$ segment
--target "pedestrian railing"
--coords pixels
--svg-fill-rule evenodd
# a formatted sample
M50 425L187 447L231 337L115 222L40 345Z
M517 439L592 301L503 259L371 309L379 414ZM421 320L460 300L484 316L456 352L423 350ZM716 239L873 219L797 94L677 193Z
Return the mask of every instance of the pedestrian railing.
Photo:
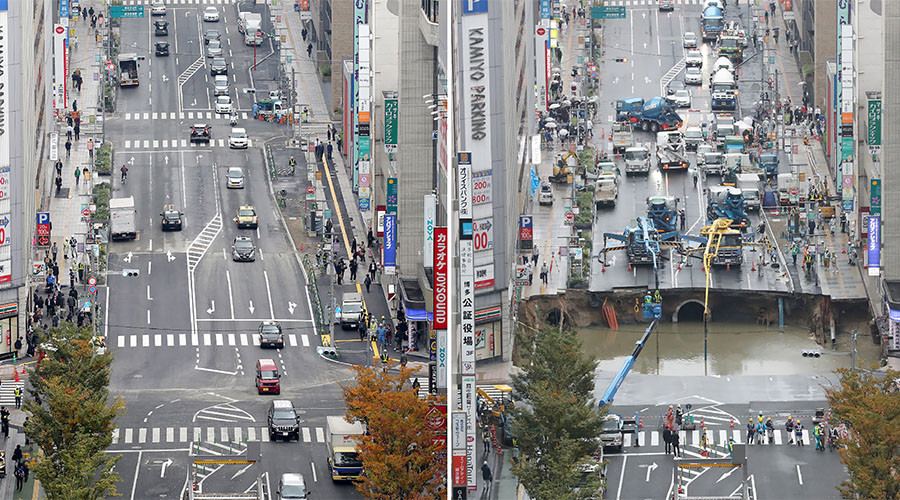
M307 286L312 307L317 332L321 335L328 333L330 326L319 296L317 281L318 274L317 269L311 262L308 255L304 254L301 259L302 265L306 271L307 279ZM331 346L335 345L332 339ZM328 339L332 338L329 334Z
M267 143L265 146L265 155L267 164L271 179L275 180L277 176L276 164L272 152L271 146Z

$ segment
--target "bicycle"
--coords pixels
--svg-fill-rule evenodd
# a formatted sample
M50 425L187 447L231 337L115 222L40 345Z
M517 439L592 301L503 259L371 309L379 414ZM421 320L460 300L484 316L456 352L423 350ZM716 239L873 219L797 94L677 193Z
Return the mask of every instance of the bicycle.
M121 180L123 184L127 183L127 174L128 170L124 165L121 169Z

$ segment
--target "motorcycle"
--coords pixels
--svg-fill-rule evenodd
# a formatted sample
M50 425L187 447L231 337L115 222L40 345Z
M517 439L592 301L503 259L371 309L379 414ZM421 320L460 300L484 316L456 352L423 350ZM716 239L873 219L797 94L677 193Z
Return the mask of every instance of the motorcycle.
M238 125L237 124L238 117L236 112L232 112L230 118L230 122L232 126Z

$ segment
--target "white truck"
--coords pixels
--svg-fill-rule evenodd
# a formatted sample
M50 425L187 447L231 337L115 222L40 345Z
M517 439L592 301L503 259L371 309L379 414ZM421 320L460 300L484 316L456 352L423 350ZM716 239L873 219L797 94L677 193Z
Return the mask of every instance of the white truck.
M596 183L593 196L596 208L599 209L605 207L614 207L616 203L618 191L617 182L614 177L610 178L612 176L602 176Z
M761 203L761 195L759 187L760 183L760 179L757 174L747 173L737 174L737 187L741 189L744 200L744 206L746 211L759 211Z
M328 453L328 461L333 481L354 481L360 479L363 473L363 464L358 455L358 438L365 434L365 428L361 422L348 423L343 416L326 416L327 434L326 444Z
M618 122L613 124L611 133L613 146L613 154L622 154L626 148L633 146L633 128L631 124L627 122Z
M780 205L787 205L790 201L791 190L795 189L799 192L798 184L796 179L792 173L779 173L777 177L778 195Z
M626 174L631 173L649 173L651 164L650 152L648 144L642 144L631 147L625 149L625 170Z
M136 223L135 221L136 211L133 197L125 198L113 198L109 200L111 236L111 239L116 240L136 239Z
M346 292L343 296L339 314L336 314L336 318L339 322L342 328L354 328L358 327L359 322L362 318L364 307L363 298L361 294L356 292Z
M238 19L238 29L244 36L245 45L255 46L262 45L263 35L261 28L262 19L261 14L250 12L240 12Z

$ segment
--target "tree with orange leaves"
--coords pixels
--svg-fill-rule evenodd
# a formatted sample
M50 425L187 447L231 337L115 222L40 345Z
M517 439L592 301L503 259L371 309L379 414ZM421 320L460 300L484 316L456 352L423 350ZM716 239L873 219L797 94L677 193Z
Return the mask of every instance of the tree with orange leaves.
M446 447L435 441L435 433L426 426L426 415L432 405L445 404L445 398L433 396L421 399L411 384L412 368L402 368L396 372L386 372L376 368L356 366L351 368L356 374L355 384L343 388L347 420L363 422L368 432L359 442L359 457L364 465L364 476L355 486L367 498L383 500L421 500L447 497L446 481Z

